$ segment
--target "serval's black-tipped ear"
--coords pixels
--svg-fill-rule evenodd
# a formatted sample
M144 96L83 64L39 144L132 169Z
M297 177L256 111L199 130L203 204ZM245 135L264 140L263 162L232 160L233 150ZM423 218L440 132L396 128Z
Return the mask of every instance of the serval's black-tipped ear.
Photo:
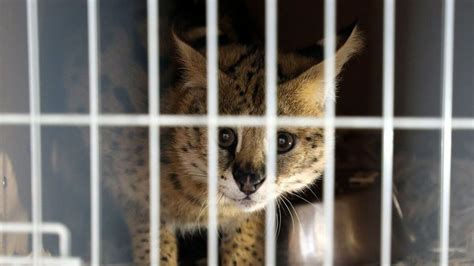
M324 51L324 40L320 40L316 45L287 54L280 54L279 61L279 77L284 89L282 90L291 90L292 93L312 105L317 104L320 108L326 97L334 98L334 95L324 95ZM360 31L358 30L357 23L354 23L349 26L339 31L336 39L335 72L336 77L340 73L345 63L355 54L361 50L363 46L363 42ZM284 92L289 94L289 91Z

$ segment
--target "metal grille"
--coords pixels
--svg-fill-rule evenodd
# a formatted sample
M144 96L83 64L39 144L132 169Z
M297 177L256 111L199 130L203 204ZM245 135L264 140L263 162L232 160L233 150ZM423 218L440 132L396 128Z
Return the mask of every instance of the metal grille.
M209 186L209 206L208 265L218 265L217 210L217 154L216 131L219 126L264 126L267 130L267 149L266 170L268 182L275 182L276 166L276 126L300 126L323 127L325 132L326 158L324 185L325 230L327 243L324 264L333 266L334 198L334 132L336 128L369 129L379 129L383 131L382 225L380 261L382 265L389 265L391 261L392 166L394 129L442 129L442 166L441 185L440 265L448 265L451 146L452 130L474 129L474 118L452 118L454 7L454 0L444 0L443 79L443 110L441 118L405 117L394 117L394 74L395 0L384 0L383 71L383 117L340 117L335 115L335 103L327 98L324 118L298 117L278 117L276 102L277 0L266 0L266 104L267 108L265 117L232 116L218 116L217 47L217 0L207 0L207 32L208 114L204 116L159 115L158 36L154 29L158 28L158 0L148 0L149 100L149 115L116 115L99 113L99 73L100 65L98 47L99 40L98 5L97 0L88 0L88 13L90 112L84 115L66 114L42 114L40 110L39 92L38 15L37 0L27 0L30 114L0 114L0 125L30 125L31 144L32 223L0 223L0 232L33 232L33 254L32 258L14 257L0 257L0 264L31 263L37 265L79 265L81 260L69 257L70 238L68 231L63 225L42 222L41 162L41 126L48 125L88 126L90 130L91 145L90 156L91 174L91 265L99 265L101 256L100 243L100 226L99 137L99 128L111 126L147 126L149 130L150 161L159 162L159 126L208 126L209 155L208 160ZM333 95L335 87L335 42L336 0L326 0L324 21L325 45L325 91L326 95ZM160 165L150 163L150 209L151 265L159 265L159 179ZM266 265L276 265L275 251L276 243L274 230L268 230L275 227L275 204L271 203L267 208L266 237ZM60 258L45 258L41 257L42 243L42 234L52 233L60 236Z

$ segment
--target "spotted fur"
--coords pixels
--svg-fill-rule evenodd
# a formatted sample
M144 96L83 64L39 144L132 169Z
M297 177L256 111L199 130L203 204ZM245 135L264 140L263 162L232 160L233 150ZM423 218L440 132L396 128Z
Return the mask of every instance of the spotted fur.
M161 162L151 162L161 164L160 182L161 220L160 230L161 242L160 260L162 265L178 265L177 233L193 232L207 226L207 129L196 127L161 128ZM218 208L218 218L222 236L220 257L223 265L262 265L264 261L264 212L268 186L267 181L254 193L247 197L238 188L231 169L237 164L265 175L265 129L257 127L234 127L238 140L234 151L219 149ZM135 265L147 265L150 259L149 236L149 187L148 132L147 128L103 128L101 132L102 174L103 183L121 205L131 233ZM265 115L265 84L264 53L261 45L236 43L232 38L220 38L219 59L219 115ZM278 60L278 115L322 117L325 99L332 96L324 95L324 62L321 57L321 42L309 48L290 53L280 53ZM177 55L181 71L180 79L161 100L164 113L198 115L206 114L206 87L205 28L198 28L173 33L173 53ZM113 38L123 40L102 50L102 94L110 103L103 107L103 111L146 112L146 71L143 65L119 55L132 53L134 42L118 31L112 32ZM305 127L299 128L278 128L293 134L297 138L295 146L290 152L278 155L277 175L275 188L278 195L300 191L320 177L324 167L323 129ZM357 27L352 27L339 36L336 57L336 73L339 74L344 64L361 48L362 42ZM87 87L87 75L72 71L68 81L73 92L80 91Z

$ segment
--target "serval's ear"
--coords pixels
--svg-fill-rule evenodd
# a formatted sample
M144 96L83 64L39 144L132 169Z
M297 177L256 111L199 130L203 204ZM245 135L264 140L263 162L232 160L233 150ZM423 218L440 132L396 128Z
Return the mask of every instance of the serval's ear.
M324 65L325 61L323 57L324 54L323 39L316 44L312 46L292 53L280 54L279 59L279 76L281 85L280 93L286 95L290 94L303 101L308 105L308 108L314 109L315 105L318 109L322 108L324 101L326 97L335 97L332 95L324 95ZM341 71L345 63L363 47L363 41L359 30L356 23L354 23L339 32L336 39L335 72L336 77Z
M188 83L192 83L198 86L204 86L206 83L206 72L207 74L206 58L197 50L187 43L182 39L173 31L173 38L177 48L178 55L178 59L184 72L184 78Z

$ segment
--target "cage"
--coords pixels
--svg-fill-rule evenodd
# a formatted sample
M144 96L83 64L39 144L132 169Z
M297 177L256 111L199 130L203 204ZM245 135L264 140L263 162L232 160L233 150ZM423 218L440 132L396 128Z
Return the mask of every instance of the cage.
M467 0L412 1L406 0L365 1L333 0L264 1L170 0L127 1L123 0L0 0L0 202L0 265L177 265L369 265L474 265L474 169L472 165L474 155L473 24L474 2ZM220 177L222 154L218 139L222 128L257 128L261 144L266 153L262 160L267 184L278 182L282 161L278 146L281 128L321 129L317 148L324 151L323 176L308 183L305 189L276 196L276 188L269 185L259 246L264 254L249 252L245 260L224 260L231 251L223 249L225 238L221 222L222 192ZM206 204L191 205L191 210L208 215L202 226L176 233L178 254L174 263L162 255L168 237L160 231L168 206L190 196L184 192L175 198L163 198L163 179L170 179L166 165L178 159L203 169L206 182L201 184ZM222 90L221 69L224 61L243 46L231 46L224 54L219 48L229 44L229 40L264 53L249 81L260 71L263 94L259 103L236 102L237 106L252 104L264 110L257 115L250 113L222 114ZM280 90L286 81L280 67L288 58L280 55L295 51L318 56L324 82L320 85L322 111L316 115L282 115ZM202 93L187 102L197 104L205 112L179 111L172 104L189 96L182 94L170 98L178 83L187 85L186 68L181 65L176 39L182 39L204 56ZM339 30L357 24L363 48L338 71ZM176 128L189 128L198 135L205 147L195 147L181 135L178 139L173 133ZM178 140L186 144L178 154L165 153ZM175 180L170 184L180 191L186 191L186 184ZM196 35L200 38L190 41L182 36L184 32ZM191 150L206 149L205 154L195 155ZM146 240L134 237L143 230ZM137 203L142 197L147 203L145 207ZM316 44L317 51L305 49Z

